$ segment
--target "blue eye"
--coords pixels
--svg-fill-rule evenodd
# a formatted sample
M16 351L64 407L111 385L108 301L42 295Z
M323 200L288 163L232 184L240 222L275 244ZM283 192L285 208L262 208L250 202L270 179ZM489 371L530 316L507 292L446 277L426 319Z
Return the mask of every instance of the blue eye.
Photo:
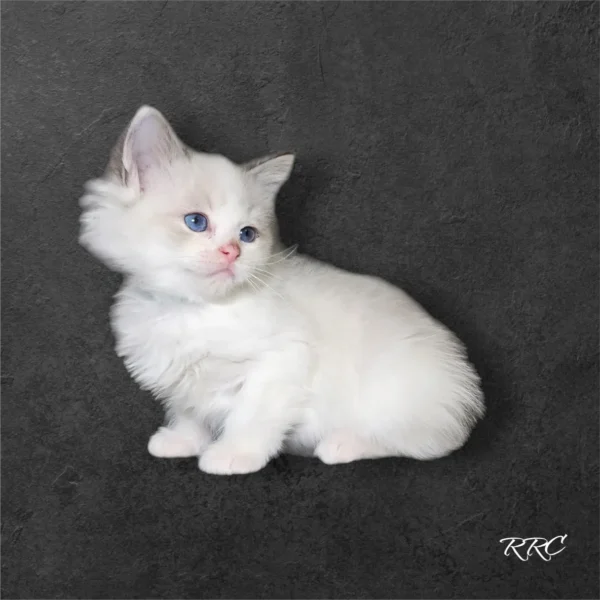
M257 231L254 227L246 226L241 229L239 236L241 241L247 243L251 243L256 240L257 235Z
M202 232L206 230L208 225L208 220L206 216L200 213L192 213L184 216L184 221L189 229L195 232Z

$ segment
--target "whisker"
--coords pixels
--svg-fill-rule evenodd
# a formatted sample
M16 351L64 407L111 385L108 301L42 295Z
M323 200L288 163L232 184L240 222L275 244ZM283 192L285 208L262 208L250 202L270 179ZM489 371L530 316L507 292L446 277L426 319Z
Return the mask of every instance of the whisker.
M287 248L286 248L276 253L270 255L266 257L265 261L271 261L269 260L282 256L280 255L285 255L280 259L284 259L291 255L297 250L298 246L297 244ZM270 264L267 262L265 262L265 264Z
M270 266L281 262L287 259L293 255L296 251L298 246L296 245L281 252L276 253L268 257L265 261L260 263L262 267L263 266ZM286 253L276 260L269 260L276 257L282 254L282 253Z
M281 254L283 254L291 250L295 250L298 248L298 244L293 244L295 245L290 246L268 256L267 258L273 258Z
M268 258L274 258L280 254L285 254L278 260L283 260L288 258L295 254L298 249L298 245L296 244L287 249L287 251L282 251L281 253L277 253Z
M253 290L257 292L259 291L259 289L255 283L253 282L251 277L250 276L247 280L248 283Z
M250 279L255 279L283 300L284 300L283 296L270 286L263 280L258 277L258 276L254 274L250 274Z
M257 266L253 266L252 270L257 272L268 277L281 281L283 279L282 278L276 275L269 270Z

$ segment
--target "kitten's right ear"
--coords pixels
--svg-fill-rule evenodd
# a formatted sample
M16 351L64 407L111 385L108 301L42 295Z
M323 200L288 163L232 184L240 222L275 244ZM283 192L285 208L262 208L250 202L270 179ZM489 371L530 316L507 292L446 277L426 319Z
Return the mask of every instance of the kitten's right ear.
M121 183L139 193L146 191L161 173L164 173L173 162L187 155L186 147L179 139L165 117L157 110L148 106L144 106L139 109L126 130L122 135L113 151L107 170L107 176L114 178L118 178Z

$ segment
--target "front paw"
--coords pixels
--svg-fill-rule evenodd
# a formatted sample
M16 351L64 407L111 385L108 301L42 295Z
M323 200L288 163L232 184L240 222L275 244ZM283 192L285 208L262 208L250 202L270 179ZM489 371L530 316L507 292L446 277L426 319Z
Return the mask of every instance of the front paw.
M206 473L221 475L246 474L258 471L268 463L269 457L253 450L247 450L227 444L215 443L206 450L199 460L199 468Z
M148 451L152 456L160 458L180 458L196 456L200 455L202 448L201 440L182 432L164 427L161 427L152 435L148 443Z

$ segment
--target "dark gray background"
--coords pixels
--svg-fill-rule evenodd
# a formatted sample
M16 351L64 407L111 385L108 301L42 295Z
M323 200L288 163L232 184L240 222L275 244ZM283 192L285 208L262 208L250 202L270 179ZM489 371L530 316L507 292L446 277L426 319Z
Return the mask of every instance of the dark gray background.
M4 598L413 597L598 598L598 3L228 3L2 2L2 518L2 582ZM195 460L161 461L146 455L146 440L163 417L160 406L131 382L114 352L106 314L119 281L77 246L78 200L84 181L101 173L120 131L142 103L153 104L168 116L186 143L242 161L269 151L295 149L298 164L278 203L285 237L311 254L352 270L378 274L405 288L464 339L484 381L489 413L464 450L430 464L396 458L327 468L316 460L282 457L250 477L217 478L198 472ZM500 537L568 535L566 550L548 563L534 556L527 564L503 555Z

